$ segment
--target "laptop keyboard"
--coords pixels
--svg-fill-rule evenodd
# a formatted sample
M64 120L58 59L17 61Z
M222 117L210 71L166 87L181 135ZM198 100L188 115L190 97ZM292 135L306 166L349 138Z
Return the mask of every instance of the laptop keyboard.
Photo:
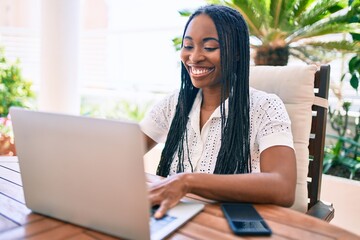
M153 233L159 230L168 224L176 219L176 217L165 214L162 218L158 219L154 218L153 215L158 207L152 207L150 211L151 216L150 219L150 232Z

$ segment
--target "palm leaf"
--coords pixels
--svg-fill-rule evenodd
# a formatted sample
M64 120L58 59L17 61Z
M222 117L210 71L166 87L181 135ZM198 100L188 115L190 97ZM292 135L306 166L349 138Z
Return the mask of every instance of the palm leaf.
M264 44L268 44L276 42L277 44L281 44L282 43L287 44L282 40L284 39L284 35L285 33L279 30L271 30L267 35L263 37L263 39L262 43Z
M181 16L185 17L189 17L192 13L194 11L192 11L188 9L183 9L178 11L180 15Z
M172 40L174 48L175 46L176 51L179 51L181 49L182 41L182 37L178 36L179 37L174 37Z
M353 1L349 0L349 3L351 7L359 7L360 5L360 0L351 0Z
M334 51L332 50L338 51L344 53L360 53L360 43L358 42L351 42L344 40L340 41L336 41L324 42L306 42L306 46L307 45L314 47L321 48L327 50Z
M207 5L208 4L211 4L224 5L226 1L224 0L206 0Z
M310 46L300 46L296 47L291 47L289 50L291 55L303 61L308 64L319 63L324 63L329 62L339 57L339 52L335 51L330 51L320 48L318 48Z
M318 26L315 24L320 24L325 25L335 23L344 23L359 22L355 20L360 18L360 0L359 0L355 2L350 6L345 8L340 12L337 14L332 14L331 16L324 20L314 24L316 28Z
M335 25L339 26L343 24L345 28L350 23L355 22L355 23L359 21L353 21L353 19L358 19L360 16L360 5L359 7L360 0L356 0L356 4L354 1L351 6L344 9L341 14L334 14L327 18L322 20L315 23L310 26L305 26L292 36L292 37L301 35L307 32L308 33L313 31L314 30L318 31L325 28L331 29L332 27L331 26ZM357 33L357 28L355 24L354 30L349 29L349 33L353 33L351 32ZM333 33L337 33L339 32L335 32Z
M247 23L249 28L250 34L262 41L263 36L266 34L266 29L268 29L270 25L268 24L272 22L272 18L269 14L269 8L270 4L269 0L207 0L206 2L210 4L216 4L225 5L230 7L240 12L244 18Z
M294 18L294 10L296 7L297 1L299 0L286 0L285 3L284 8L280 16L279 23L279 28L283 31L291 31L293 30L295 26Z
M303 16L303 14L306 10L315 0L297 0L297 1L294 5L294 17L295 19L299 17L299 16Z
M330 34L343 33L360 33L360 23L334 23L332 24L323 24L316 26L315 25L308 27L303 28L293 34L287 38L287 42L289 43L298 41L302 39L319 36Z
M343 33L360 34L360 0L355 0L351 1L345 0L206 0L207 3L225 5L235 9L242 14L249 27L250 35L260 40L261 45L276 43L282 43L289 46L291 55L295 56L307 62L315 62L328 61L341 52L359 52L359 46L355 43L346 41L334 42L316 42L311 38L330 34Z
M270 6L270 15L272 16L273 20L273 22L272 27L276 29L279 25L279 22L281 15L283 8L284 10L285 0L272 0Z
M331 15L332 14L330 10L332 8L336 6L343 6L342 8L346 7L346 1L344 6L344 2L347 0L330 0L326 1L317 1L312 4L297 20L300 26L306 26L311 25Z
M249 27L251 34L261 40L261 39L264 35L264 34L261 29L263 19L261 18L251 6L250 1L244 0L235 0L231 1L222 1L227 5L235 9L240 12L243 16Z
M269 13L270 4L269 0L252 0L254 1L249 1L250 6L253 10L253 12L257 14L257 18L261 19L261 27L265 29L268 29L270 24L272 21L272 19Z

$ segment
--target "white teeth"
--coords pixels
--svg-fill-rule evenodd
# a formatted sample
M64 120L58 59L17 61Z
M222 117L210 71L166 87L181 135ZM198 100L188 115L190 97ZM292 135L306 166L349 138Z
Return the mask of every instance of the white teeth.
M192 67L191 69L192 73L198 75L203 74L209 71L207 68L196 68Z

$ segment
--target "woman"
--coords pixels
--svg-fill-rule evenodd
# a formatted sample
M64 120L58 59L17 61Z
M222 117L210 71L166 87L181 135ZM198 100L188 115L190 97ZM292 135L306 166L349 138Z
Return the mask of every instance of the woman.
M283 206L290 206L294 203L296 178L296 164L289 118L282 102L277 96L259 91L249 87L249 36L247 26L241 14L231 8L218 5L209 5L200 8L191 15L184 30L181 52L182 69L180 90L171 94L153 108L141 123L142 129L146 136L148 150L159 142L165 142L157 172L157 174L166 177L163 181L153 184L148 191L151 205L160 205L154 216L159 219L186 194L191 193L219 201L232 201L275 204Z

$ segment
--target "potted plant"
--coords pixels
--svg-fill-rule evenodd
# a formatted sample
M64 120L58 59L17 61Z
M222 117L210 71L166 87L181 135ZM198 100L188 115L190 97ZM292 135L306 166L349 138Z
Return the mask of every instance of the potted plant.
M10 62L6 59L4 48L0 48L0 155L16 155L11 123L11 118L9 114L9 108L12 106L27 107L31 107L31 100L34 99L35 95L32 89L32 83L24 79L22 75L20 65L20 61Z
M345 101L342 99L341 89L338 89L338 94L334 92L339 101L342 105L340 109L336 109L332 110L329 106L329 120L331 128L335 131L336 134L327 134L327 138L330 143L325 149L324 166L323 173L356 180L360 180L360 142L359 144L360 136L360 108L356 117L349 116L349 111L351 106L351 102ZM348 61L348 71L342 75L341 82L348 78L351 87L358 93L360 73L360 53L357 53ZM352 33L351 35L354 42L360 44L360 34L356 34ZM360 14L349 20L349 22L359 22L360 18Z
M295 1L263 0L259 1L241 0L206 0L207 3L226 5L238 10L244 17L248 24L251 37L256 40L251 46L254 51L254 61L256 65L287 65L288 61L290 55L307 63L326 62L338 57L338 53L347 53L360 52L360 46L359 42L344 40L338 40L330 41L317 37L330 36L333 34L346 33L360 33L360 23L357 21L350 21L360 14L360 0L352 0L348 1L342 0ZM182 39L178 37L173 39L175 47L179 49ZM188 10L183 10L179 12L182 16L189 16L192 12Z

